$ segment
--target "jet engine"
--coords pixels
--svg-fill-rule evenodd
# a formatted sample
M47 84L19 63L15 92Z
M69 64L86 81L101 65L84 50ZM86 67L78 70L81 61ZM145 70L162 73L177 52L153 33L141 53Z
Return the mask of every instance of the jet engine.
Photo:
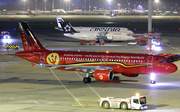
M129 77L138 77L139 74L135 74L127 73L122 73L122 75Z
M94 74L93 74L95 79L103 81L112 81L114 77L114 74L112 70L95 70Z
M113 40L113 36L112 33L108 33L107 35L106 33L106 39L111 40Z

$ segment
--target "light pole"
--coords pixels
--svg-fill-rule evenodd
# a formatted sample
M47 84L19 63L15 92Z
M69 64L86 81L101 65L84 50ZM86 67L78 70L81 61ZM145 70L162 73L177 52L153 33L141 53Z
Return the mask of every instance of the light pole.
M109 10L111 10L111 6L110 5L112 0L107 0L109 5Z
M45 2L45 6L44 10L46 11L46 0L44 0Z
M36 6L35 10L37 11L37 0L36 1Z
M119 9L120 11L120 5L122 4L118 3Z
M24 1L24 13L25 11L25 4L26 0L22 0Z
M60 1L60 10L61 8L61 0Z
M147 49L149 54L152 54L152 46L151 42L152 34L152 0L148 0L148 48Z
M70 10L70 0L69 1L69 12Z
M54 11L54 0L52 0L52 11Z
M67 10L67 2L70 0L66 0L66 12ZM70 10L70 6L69 4L69 8Z
M89 13L90 11L90 6L91 8L90 4L90 0L89 1Z
M159 0L155 0L156 4L156 13L158 9L158 4Z
M86 0L85 1L85 12L86 10Z

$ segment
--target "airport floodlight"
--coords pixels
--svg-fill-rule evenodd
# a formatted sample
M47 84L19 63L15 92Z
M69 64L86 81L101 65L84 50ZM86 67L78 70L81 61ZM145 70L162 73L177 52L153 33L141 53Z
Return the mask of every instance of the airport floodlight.
M119 8L120 10L120 5L122 4L118 3Z
M112 0L106 0L110 3L111 3Z
M160 0L155 0L156 3L160 2L158 1Z

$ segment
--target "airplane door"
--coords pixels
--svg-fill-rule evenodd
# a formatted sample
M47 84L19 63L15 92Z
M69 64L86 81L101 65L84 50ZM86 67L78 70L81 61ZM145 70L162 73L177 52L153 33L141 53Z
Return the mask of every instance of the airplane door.
M45 59L46 53L44 52L42 52L40 56L40 62L45 63Z
M151 68L152 67L153 57L154 56L148 56L147 63L149 68Z

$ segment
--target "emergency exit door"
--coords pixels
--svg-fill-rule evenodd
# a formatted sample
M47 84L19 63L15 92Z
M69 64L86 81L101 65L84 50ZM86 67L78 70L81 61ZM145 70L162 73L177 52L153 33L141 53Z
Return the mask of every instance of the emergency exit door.
M148 66L147 67L151 68L152 66L153 60L153 56L148 56L147 62Z

